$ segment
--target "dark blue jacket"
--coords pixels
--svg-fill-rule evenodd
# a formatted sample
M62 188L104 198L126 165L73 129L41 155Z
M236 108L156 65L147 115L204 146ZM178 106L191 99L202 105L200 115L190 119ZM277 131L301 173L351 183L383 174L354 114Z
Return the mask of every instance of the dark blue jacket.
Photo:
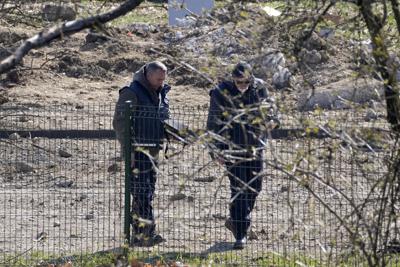
M133 123L132 136L134 145L141 146L152 146L159 147L165 136L164 121L169 118L169 101L167 95L171 87L165 84L158 93L158 99L151 95L149 91L137 81L133 81L129 87L129 90L135 94L137 98L137 104L134 108L133 116L132 117Z
M262 80L256 79L243 94L242 94L232 82L227 81L223 82L215 89L210 92L211 97L207 125L207 129L223 137L215 142L218 149L222 149L241 150L241 149L250 150L254 148L259 148L264 146L262 141L265 139L265 134L262 130L261 124L272 119L277 121L279 124L273 102L268 96L268 92ZM260 109L261 104L267 104L271 109L265 112Z

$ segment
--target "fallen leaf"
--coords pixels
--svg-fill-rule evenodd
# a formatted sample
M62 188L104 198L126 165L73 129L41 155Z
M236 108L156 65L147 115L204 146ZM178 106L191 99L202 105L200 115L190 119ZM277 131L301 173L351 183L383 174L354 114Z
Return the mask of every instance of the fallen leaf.
M144 266L143 262L139 262L138 260L134 259L132 259L130 266L133 267L144 267Z

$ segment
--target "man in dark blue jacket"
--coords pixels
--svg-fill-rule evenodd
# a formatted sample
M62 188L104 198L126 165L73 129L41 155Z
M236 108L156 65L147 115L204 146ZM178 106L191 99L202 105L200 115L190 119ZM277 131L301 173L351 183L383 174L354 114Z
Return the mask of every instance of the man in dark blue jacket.
M253 76L251 66L244 62L239 62L232 72L232 81L224 81L215 89L210 92L210 104L207 127L212 138L211 146L211 156L226 166L230 183L231 193L230 216L225 225L233 234L236 240L233 249L243 249L246 242L247 233L250 226L250 214L254 207L257 196L261 190L262 184L263 150L267 131L279 126L275 105L269 96L263 81Z
M132 166L133 170L131 177L131 191L133 199L132 204L132 232L131 244L138 246L152 246L165 240L155 232L155 226L152 202L155 190L156 178L155 168L164 137L164 122L169 116L169 105L167 94L171 87L164 83L166 78L167 70L166 66L161 62L155 61L147 64L135 73L132 83L120 90L113 121L113 127L116 133L117 138L120 142L123 149L124 145L124 105L126 101L131 101L133 107L132 126L132 137L131 141L133 146Z

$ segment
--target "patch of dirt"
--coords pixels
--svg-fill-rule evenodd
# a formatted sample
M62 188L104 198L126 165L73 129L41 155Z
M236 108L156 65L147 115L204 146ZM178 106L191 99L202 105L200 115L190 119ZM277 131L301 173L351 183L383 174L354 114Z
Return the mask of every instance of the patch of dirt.
M293 47L293 40L303 34L295 31L283 32L276 20L268 16L255 4L244 4L231 3L226 8L213 11L212 18L199 18L193 27L185 28L169 28L165 24L153 25L140 23L107 29L107 34L101 31L87 30L51 43L49 46L31 51L20 68L6 76L1 77L0 85L7 89L9 97L14 103L30 101L57 103L89 102L115 102L118 95L118 89L129 83L133 72L149 60L160 60L166 63L170 70L168 81L172 86L190 92L190 98L173 89L171 95L173 101L185 103L190 106L207 104L208 90L214 86L208 80L216 82L229 76L230 68L239 60L247 60L253 65L256 76L265 79L268 84L272 84L272 78L281 71L284 79L290 76L290 81L281 81L283 89L289 85L291 90L302 91L321 87L350 77L354 68L352 54L355 48L341 38L329 37L314 33L304 45L304 50L298 55L310 64L306 67L298 65L290 51ZM9 55L11 49L23 39L34 34L37 30L25 25L17 26L13 28L1 27L0 35L0 58ZM278 92L276 99L284 98L295 109L296 95ZM270 57L274 54L284 56L278 60ZM201 75L189 68L196 68ZM199 103L199 99L205 99L204 103ZM60 91L68 91L60 96Z
M33 51L24 59L25 63L15 71L10 72L1 82L6 89L12 102L17 103L37 102L42 103L61 103L74 105L78 103L114 103L118 95L118 89L130 83L133 73L148 61L153 60L163 60L172 70L176 65L167 60L148 51L148 48L162 46L162 44L154 44L153 40L136 36L128 36L128 32L121 32L115 31L111 39L98 39L87 42L87 37L91 32L82 32L70 37L66 37L62 40L53 42L50 46ZM183 90L201 98L206 95L204 82L192 73L186 71L182 74L172 74L167 81L174 86L178 86L177 90L172 90L171 97L175 102L184 102L190 105L197 105L202 103L188 101L179 91ZM135 45L137 40L141 46Z

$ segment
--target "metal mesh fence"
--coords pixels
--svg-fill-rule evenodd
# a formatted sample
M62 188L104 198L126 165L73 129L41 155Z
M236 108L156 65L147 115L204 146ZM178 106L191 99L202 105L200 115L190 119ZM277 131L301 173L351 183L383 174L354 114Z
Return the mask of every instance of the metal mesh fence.
M57 106L48 107L32 106L2 106L0 116L0 127L4 138L0 140L2 189L0 194L1 212L1 235L0 254L3 260L6 256L26 252L43 251L53 254L65 255L69 253L82 253L107 249L121 245L122 240L121 207L123 202L122 185L124 180L123 173L118 172L122 164L115 160L118 155L116 143L112 138L106 139L101 136L101 131L93 132L89 139L78 135L85 131L92 130L110 129L110 115L113 110L109 107L87 107L80 109Z
M157 257L177 258L185 256L197 257L208 264L270 265L289 260L307 265L334 265L354 256L353 242L345 226L350 225L359 231L365 231L353 214L356 206L363 205L362 213L372 212L379 198L378 190L372 188L387 175L386 161L390 156L393 144L387 133L388 126L383 117L366 119L366 110L317 112L283 116L281 130L273 131L264 151L262 189L256 200L251 216L251 225L247 234L248 242L243 250L232 250L234 235L224 226L229 214L231 191L226 167L210 159L205 129L207 108L180 108L171 109L171 119L187 127L198 135L188 145L171 139L167 151L160 150L153 203L156 230L166 241L151 247L131 246L139 257L150 261ZM115 139L111 124L114 107L106 105L77 107L53 106L24 106L2 105L0 111L0 177L3 186L0 195L0 262L5 262L13 256L29 257L31 253L38 251L61 256L106 251L122 247L125 241L124 228L124 198L125 172L119 144Z

